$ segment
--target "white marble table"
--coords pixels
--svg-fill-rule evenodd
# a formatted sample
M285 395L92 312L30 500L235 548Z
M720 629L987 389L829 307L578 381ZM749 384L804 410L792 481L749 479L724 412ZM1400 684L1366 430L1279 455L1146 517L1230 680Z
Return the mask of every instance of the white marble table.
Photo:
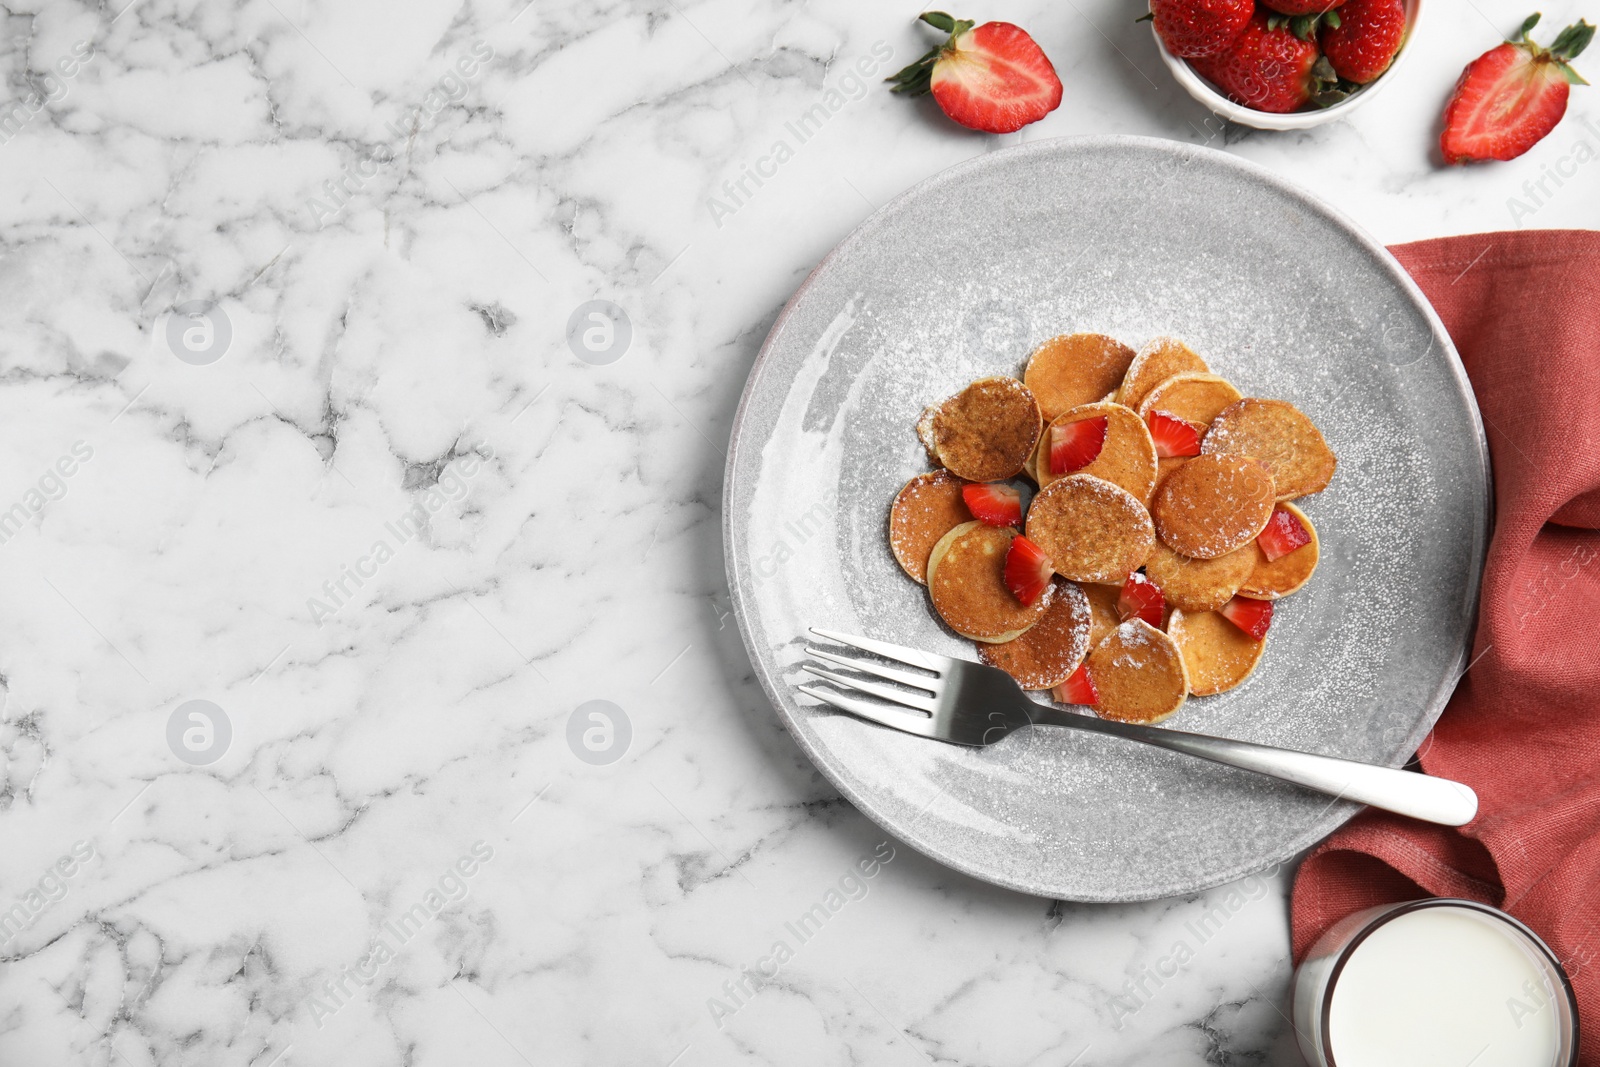
M1436 1L1401 83L1350 122L1290 136L1217 128L1168 78L1132 2L974 3L957 13L1025 23L1060 67L1067 101L1046 120L1010 138L969 135L876 82L929 45L908 4L725 2L390 4L322 1L22 3L7 7L4 65L13 106L0 125L0 442L0 666L4 783L0 796L0 1064L29 1065L970 1064L1297 1063L1286 1020L1285 872L1189 898L1114 908L1035 900L972 882L889 842L813 772L766 707L727 611L718 501L729 423L748 368L776 311L820 256L887 197L955 162L1024 139L1114 131L1210 142L1303 182L1388 242L1509 227L1600 224L1600 90L1575 90L1574 115L1537 151L1514 164L1445 172L1429 159L1439 111L1459 67L1527 13L1509 0ZM607 364L573 354L568 318L591 299L624 308L632 336ZM575 709L597 699L621 708L609 763L588 762ZM1518 214L1509 201L1576 152L1575 175ZM800 938L785 924L837 900L826 924ZM1545 7L1552 30L1580 14L1577 0Z

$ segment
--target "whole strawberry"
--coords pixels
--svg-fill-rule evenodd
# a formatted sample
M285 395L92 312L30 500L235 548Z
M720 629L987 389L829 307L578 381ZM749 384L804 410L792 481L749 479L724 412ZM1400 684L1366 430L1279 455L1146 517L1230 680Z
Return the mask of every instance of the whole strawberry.
M892 92L910 95L930 93L947 116L962 126L987 132L1010 133L1042 118L1060 104L1064 90L1051 62L1029 34L1009 22L990 22L979 25L937 11L922 13L920 20L950 35L948 40L886 80L894 83Z
M1325 102L1335 97L1331 88L1337 77L1313 41L1299 39L1279 17L1272 17L1259 8L1236 40L1220 53L1191 60L1192 67L1237 103L1263 112L1288 113L1311 101Z
M1336 73L1342 78L1358 84L1367 84L1387 70L1404 42L1406 16L1404 0L1347 0L1330 20L1325 20L1319 36L1322 49Z
M1150 0L1150 10L1155 29L1166 49L1175 56L1189 58L1211 55L1224 49L1237 38L1248 22L1254 9L1254 0Z
M1340 7L1347 0L1261 0L1264 6L1277 13L1294 16L1302 16L1319 15Z
M1446 108L1440 146L1446 163L1483 160L1510 160L1523 154L1553 129L1565 113L1571 84L1587 84L1568 63L1581 53L1595 34L1595 27L1583 20L1563 30L1548 49L1540 47L1526 36L1541 18L1537 12L1525 20L1516 38L1493 48L1466 67Z

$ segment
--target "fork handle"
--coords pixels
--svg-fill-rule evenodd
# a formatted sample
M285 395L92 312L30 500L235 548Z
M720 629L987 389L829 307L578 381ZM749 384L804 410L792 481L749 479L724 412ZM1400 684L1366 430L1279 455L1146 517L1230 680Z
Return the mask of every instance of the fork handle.
M1478 802L1475 792L1464 784L1419 773L1236 740L1113 721L1041 706L1038 710L1028 709L1035 724L1060 726L1117 736L1273 777L1344 799L1352 800L1428 822L1451 826L1465 825L1476 816Z

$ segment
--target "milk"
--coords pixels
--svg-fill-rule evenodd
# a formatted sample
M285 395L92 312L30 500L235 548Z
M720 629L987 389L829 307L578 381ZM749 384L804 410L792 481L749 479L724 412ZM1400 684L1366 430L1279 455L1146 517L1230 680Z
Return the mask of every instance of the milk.
M1334 984L1327 1029L1328 1057L1339 1067L1550 1067L1557 1063L1565 1010L1565 992L1553 983L1547 961L1512 927L1488 914L1457 906L1442 905L1406 912L1383 924L1357 945Z

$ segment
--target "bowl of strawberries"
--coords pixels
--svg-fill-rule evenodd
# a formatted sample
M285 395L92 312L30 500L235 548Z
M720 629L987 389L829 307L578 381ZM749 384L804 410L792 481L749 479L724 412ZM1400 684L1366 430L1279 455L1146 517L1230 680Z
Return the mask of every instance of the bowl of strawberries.
M1343 117L1392 79L1418 18L1421 0L1150 0L1151 20L1163 61L1190 95L1226 120L1264 129L1302 129Z

